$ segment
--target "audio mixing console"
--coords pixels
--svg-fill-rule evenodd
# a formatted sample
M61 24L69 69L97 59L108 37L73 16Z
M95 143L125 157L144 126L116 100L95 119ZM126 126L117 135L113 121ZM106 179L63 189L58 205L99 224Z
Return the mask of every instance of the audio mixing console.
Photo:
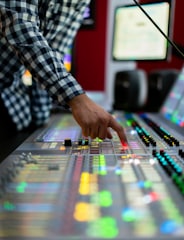
M114 131L112 140L89 139L82 136L80 129L70 114L56 114L47 126L32 135L0 164L0 239L7 240L90 240L114 239L125 240L175 240L184 239L184 135L179 127L171 125L167 121L156 115L144 114L140 115L120 112L115 112L114 117L124 128L129 145L122 144Z

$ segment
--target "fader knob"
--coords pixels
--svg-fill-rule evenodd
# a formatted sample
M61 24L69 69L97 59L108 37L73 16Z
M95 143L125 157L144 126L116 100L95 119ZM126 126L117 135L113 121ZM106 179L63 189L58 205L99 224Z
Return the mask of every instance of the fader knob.
M72 142L71 139L65 139L64 142L64 146L72 146Z

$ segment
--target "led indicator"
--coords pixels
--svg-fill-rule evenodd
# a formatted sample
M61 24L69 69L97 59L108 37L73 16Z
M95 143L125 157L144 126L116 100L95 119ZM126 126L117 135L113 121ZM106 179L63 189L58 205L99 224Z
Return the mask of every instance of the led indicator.
M98 143L103 142L103 140L97 137L94 141L96 142L100 142Z
M121 175L122 173L122 169L120 167L116 167L115 172L116 175Z
M145 181L144 183L144 187L147 189L151 188L153 184L152 183L151 181Z
M110 207L113 203L111 192L107 191L100 191L102 192L97 192L94 194L93 194L91 198L93 203L98 206L105 207Z
M155 192L152 192L151 191L150 196L153 202L154 201L158 201L160 199L159 194Z
M127 142L123 141L121 141L121 144L123 148L123 150L127 150L129 148Z
M26 189L27 183L26 182L22 182L16 187L16 191L19 193L24 193L25 191L25 187Z
M104 155L100 155L99 158L99 159L98 174L101 175L106 175L107 173L106 163L105 156Z
M132 126L132 124L133 120L127 120L126 122L127 126L130 126L128 127Z
M177 230L179 226L178 225L175 221L169 220L164 222L161 224L161 225L160 229L161 233L167 234L171 234L175 232L177 231L175 230Z
M122 213L122 217L125 222L132 222L136 221L137 217L136 215L137 215L135 211L133 209L129 208L125 208Z
M79 193L82 195L86 195L90 194L90 183L89 185L90 181L90 174L86 172L83 172L81 175L79 189Z
M94 205L84 202L80 202L76 204L74 214L74 219L77 221L82 222L93 221L97 219L98 217L99 219L99 214L98 207L97 207Z
M5 201L3 205L4 209L7 211L13 211L15 208L15 206L11 203L9 201Z
M60 149L61 151L65 151L66 149L66 147L65 146L61 146Z
M98 219L95 221L90 223L89 227L87 231L87 234L91 237L99 238L103 238L108 239L117 237L118 233L118 229L116 225L116 220L114 218L108 217L105 217Z

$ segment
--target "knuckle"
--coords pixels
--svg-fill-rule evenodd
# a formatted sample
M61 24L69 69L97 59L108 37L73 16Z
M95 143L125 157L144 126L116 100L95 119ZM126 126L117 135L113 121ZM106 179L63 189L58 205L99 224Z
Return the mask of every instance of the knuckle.
M107 125L107 119L104 117L100 117L99 119L99 123L104 126Z

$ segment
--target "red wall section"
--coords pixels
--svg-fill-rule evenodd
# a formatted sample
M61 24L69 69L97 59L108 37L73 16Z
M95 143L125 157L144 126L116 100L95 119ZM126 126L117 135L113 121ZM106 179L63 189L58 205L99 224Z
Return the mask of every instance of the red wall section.
M78 34L76 38L75 47L75 77L85 90L104 90L105 61L106 41L106 29L107 7L107 0L96 0L96 11L95 28L91 30L90 29L84 30L79 30Z

